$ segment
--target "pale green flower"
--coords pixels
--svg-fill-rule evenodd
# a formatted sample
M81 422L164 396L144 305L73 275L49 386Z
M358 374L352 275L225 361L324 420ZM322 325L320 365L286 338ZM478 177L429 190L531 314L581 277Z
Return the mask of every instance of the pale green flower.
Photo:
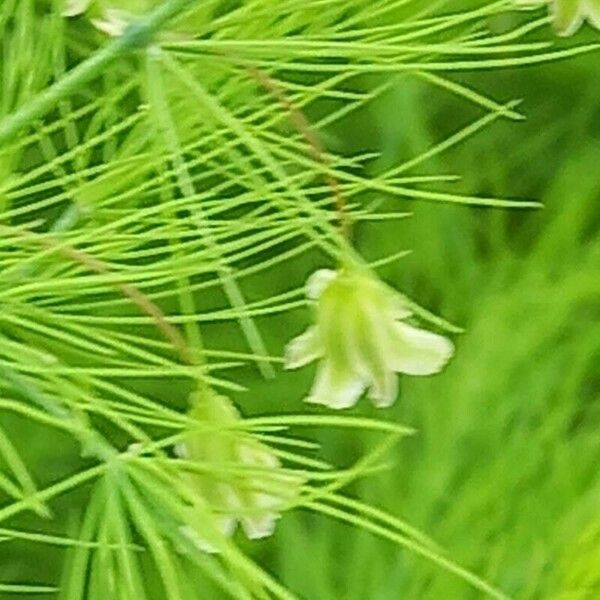
M200 429L190 433L176 449L180 456L205 468L208 474L192 472L187 473L188 481L198 496L199 506L206 507L214 514L218 529L225 535L231 535L239 522L249 539L257 539L272 535L282 505L294 497L299 491L300 481L298 477L283 471L279 460L269 447L239 429L240 414L229 399L211 392L196 395L189 417L197 421ZM203 550L214 551L213 546L207 541L199 527L194 527L193 508L190 514L190 523L184 530Z
M397 372L412 375L429 375L439 372L453 355L454 345L447 338L413 326L404 321L412 315L401 296L367 273L344 270L337 272L330 270L319 270L310 277L307 284L307 297L316 303L316 323L287 345L285 357L285 368L292 369L303 366L315 360L321 360L313 387L306 401L340 409L353 406L365 390L376 406L385 407L393 404L397 395Z
M574 34L587 19L594 27L600 29L600 0L514 0L517 5L525 7L536 7L545 5L549 5L550 12L553 18L555 28L560 35L567 36Z

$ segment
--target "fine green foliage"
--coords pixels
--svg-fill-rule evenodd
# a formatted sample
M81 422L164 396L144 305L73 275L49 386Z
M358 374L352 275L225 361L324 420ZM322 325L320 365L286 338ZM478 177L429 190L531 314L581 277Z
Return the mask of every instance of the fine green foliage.
M491 135L457 148L480 129L523 120L508 92L496 100L465 74L546 63L594 51L593 42L555 46L542 14L507 15L512 2L454 2L282 0L148 2L121 35L110 40L84 13L67 19L59 0L5 0L0 7L2 88L0 102L0 456L0 592L74 599L309 598L343 598L541 597L579 592L579 580L592 589L597 557L576 561L567 550L597 540L598 445L588 379L599 330L584 325L597 289L598 246L589 236L596 183L584 167L597 159L597 147L579 151L550 187L513 185L515 157ZM421 382L403 381L399 404L389 413L333 414L301 405L307 376L281 374L283 346L309 319L302 282L317 266L335 266L349 256L400 285L415 316L442 333L461 330L418 304L433 306L464 328L455 361L444 375ZM280 499L273 512L284 515L273 538L262 543L225 535L219 525L230 507L216 505L196 490L212 485ZM191 437L269 447L277 466L235 462L235 452L192 460L174 449ZM190 418L188 401L210 389L233 398L247 416L224 424ZM560 134L560 122L522 146L523 162L537 155L541 143ZM259 507L240 506L240 520L260 518ZM512 126L510 148L526 134ZM580 199L576 213L568 200L575 188ZM548 212L537 211L537 197L548 201ZM551 540L548 522L563 527ZM330 555L344 535L350 543ZM471 124L454 121L464 110ZM543 220L546 236L534 238ZM378 141L362 132L377 129Z

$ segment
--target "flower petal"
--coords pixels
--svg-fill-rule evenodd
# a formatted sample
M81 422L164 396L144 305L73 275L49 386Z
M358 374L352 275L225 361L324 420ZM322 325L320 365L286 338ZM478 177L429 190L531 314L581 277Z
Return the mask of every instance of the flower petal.
M108 9L104 11L103 19L92 19L91 22L100 31L111 37L120 37L125 31L132 21L133 19L132 15L128 12L117 9Z
M590 21L596 28L600 29L600 0L588 0L587 6L588 8L588 17Z
M277 469L282 465L273 451L267 446L259 442L253 440L239 443L237 447L237 454L242 464L253 467L256 466Z
M402 296L398 294L394 294L389 301L389 306L390 314L394 320L399 320L408 318L412 316L412 311L409 307L407 302Z
M575 33L583 23L585 17L584 10L584 2L581 0L553 0L551 11L554 21L554 25L560 36L569 36Z
M348 408L356 404L365 387L364 381L355 373L349 370L334 369L330 361L325 360L321 363L310 395L306 398L306 402L325 405L335 409L339 409Z
M210 554L216 554L219 552L218 548L205 538L191 525L186 525L179 528L180 533L190 540L200 551ZM235 518L226 516L217 518L217 527L221 534L227 537L231 537L236 529L236 522Z
M378 376L373 378L368 394L374 405L379 408L383 408L391 406L395 401L398 394L398 377L394 371L390 370L383 370Z
M380 313L378 305L371 302L363 302L360 309L354 319L355 335L355 369L369 384L369 397L377 407L386 407L392 405L396 398L398 390L397 376L390 364L389 356L394 346L389 330L394 328L395 322L389 309Z
M284 366L285 369L295 369L303 366L313 361L322 356L323 352L316 327L312 326L307 329L304 333L290 341L286 347L285 351Z
M390 366L396 371L411 375L427 375L439 373L452 356L454 352L454 345L450 340L442 336L398 322L395 326L395 344L391 358Z
M329 269L321 269L314 272L307 281L306 286L306 296L312 300L317 300L326 288L337 276L336 271Z
M68 0L65 2L65 6L62 12L62 16L67 17L74 17L79 15L85 12L88 8L92 0Z
M252 540L268 537L274 532L278 515L274 513L270 513L265 515L261 515L256 517L243 517L241 520L242 527L248 538Z

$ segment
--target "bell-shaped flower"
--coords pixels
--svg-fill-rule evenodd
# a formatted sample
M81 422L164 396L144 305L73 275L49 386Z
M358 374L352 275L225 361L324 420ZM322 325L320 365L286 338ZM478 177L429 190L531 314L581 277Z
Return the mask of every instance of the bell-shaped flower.
M231 535L239 522L249 539L263 538L272 534L282 506L290 503L300 491L301 480L294 474L284 471L277 457L269 447L239 428L241 416L229 399L210 391L196 394L189 417L198 423L198 429L191 431L177 448L178 455L201 468L197 471L187 471L186 477L198 499L198 504L208 508L215 517L217 529L224 535ZM214 551L213 547L200 529L193 526L193 515L186 531L203 550Z
M555 28L559 35L565 36L569 36L575 33L587 19L594 27L600 29L600 0L514 0L516 5L527 8L533 8L545 5L549 5L550 12L552 16Z
M412 315L403 298L367 272L355 270L319 270L310 277L307 284L307 297L316 304L316 323L288 344L285 355L285 367L292 370L316 360L320 361L312 389L305 401L340 409L353 406L367 388L372 402L379 407L391 406L397 397L397 372L412 375L429 375L439 372L453 355L454 345L447 338L416 327L405 321Z

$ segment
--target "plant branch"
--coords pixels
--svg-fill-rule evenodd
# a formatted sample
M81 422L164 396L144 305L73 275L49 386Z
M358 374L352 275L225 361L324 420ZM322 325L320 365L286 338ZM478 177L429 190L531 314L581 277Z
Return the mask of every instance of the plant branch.
M23 127L35 120L42 117L73 92L99 75L106 70L108 66L120 57L132 51L149 44L153 36L166 23L183 12L192 4L195 0L167 0L148 15L131 24L123 35L113 40L100 50L74 68L44 91L39 94L16 112L11 114L0 120L0 145L5 144Z
M132 284L128 283L115 283L114 286L133 302L138 308L155 322L156 326L175 349L183 361L190 364L194 364L194 357L180 332L169 322L159 306ZM96 258L82 251L49 238L40 236L34 232L21 227L10 227L0 224L0 231L8 235L19 235L51 250L55 251L93 271L100 274L110 274L110 267Z

